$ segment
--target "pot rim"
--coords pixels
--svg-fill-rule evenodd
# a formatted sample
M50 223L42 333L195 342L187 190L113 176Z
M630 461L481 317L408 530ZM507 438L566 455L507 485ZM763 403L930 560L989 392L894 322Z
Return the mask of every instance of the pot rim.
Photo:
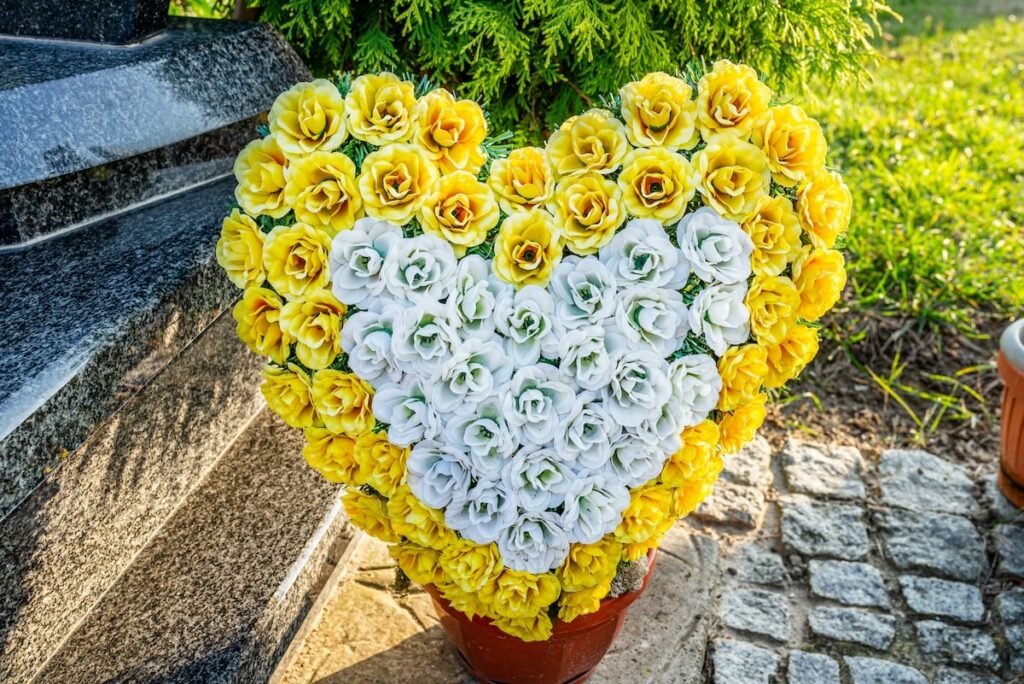
M1020 319L1011 324L1005 329L1000 338L1000 349L1008 362L1020 373L1024 373L1024 319Z

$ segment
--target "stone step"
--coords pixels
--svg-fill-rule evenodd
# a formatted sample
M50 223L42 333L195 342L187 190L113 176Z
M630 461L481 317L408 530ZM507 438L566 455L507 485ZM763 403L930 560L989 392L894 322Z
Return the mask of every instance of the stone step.
M135 682L265 682L351 538L336 486L326 482L301 459L301 432L289 428L268 410L262 411L217 462L206 478L161 528L33 677L32 681L91 684L102 681Z

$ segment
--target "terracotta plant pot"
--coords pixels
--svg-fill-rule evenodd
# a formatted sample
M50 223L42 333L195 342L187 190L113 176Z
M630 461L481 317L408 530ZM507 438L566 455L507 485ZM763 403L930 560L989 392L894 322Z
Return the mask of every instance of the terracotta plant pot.
M1002 335L997 365L1004 384L1004 389L1001 413L1001 457L998 484L1005 496L1019 508L1024 508L1024 319L1008 326Z
M455 609L431 586L424 587L431 596L441 622L470 672L477 680L486 684L562 684L583 682L603 657L622 628L628 606L646 589L655 568L656 553L653 549L648 555L648 571L639 590L603 602L597 612L579 617L570 623L555 620L551 639L545 641L525 642L492 626L488 620L478 617L471 620Z

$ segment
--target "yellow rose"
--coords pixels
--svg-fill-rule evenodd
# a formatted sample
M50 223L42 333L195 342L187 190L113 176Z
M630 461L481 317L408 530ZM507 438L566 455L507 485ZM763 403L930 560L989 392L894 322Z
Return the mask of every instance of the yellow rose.
M237 323L236 330L238 335L254 353L267 356L279 364L285 363L290 353L291 337L280 327L280 316L284 303L283 299L273 291L260 287L250 287L245 290L242 297L233 308L233 316Z
M712 70L699 79L696 105L698 128L705 141L709 141L716 133L733 132L745 137L750 134L757 120L767 111L771 95L770 89L758 80L756 72L748 66L735 64L727 60L722 60L715 63Z
M571 622L580 616L596 612L600 608L601 600L605 598L610 591L613 576L606 578L600 583L592 587L571 593L563 593L560 599L558 617L565 622Z
M489 185L497 196L500 207L506 214L543 207L551 199L554 188L554 171L543 149L535 147L526 147L513 150L505 157L493 160L490 168Z
M445 526L443 512L426 506L416 498L406 483L398 487L388 501L387 508L394 530L400 535L421 546L442 550L456 539L454 533Z
M316 417L310 393L311 385L309 379L301 369L293 363L285 367L269 364L262 371L263 382L261 386L261 390L270 408L290 426L296 428L305 428L313 425Z
M341 350L341 322L346 310L345 305L338 301L328 289L307 293L304 298L291 301L284 305L280 315L280 326L285 330L295 343L295 355L306 367L316 370L324 369L331 365Z
M499 616L493 618L492 623L502 631L518 638L525 642L546 641L552 636L553 624L547 613L539 613L530 617L511 618Z
M669 522L665 530L653 535L642 542L631 543L623 545L623 561L630 562L635 562L646 556L650 550L658 547L663 539L665 532L674 522L675 515L673 511L669 518Z
M809 175L798 191L797 210L800 220L809 237L811 244L818 248L831 249L834 245L838 236L844 233L849 225L852 209L852 195L839 174L821 169Z
M414 582L421 585L438 585L444 581L444 574L439 564L440 552L434 549L417 545L407 541L403 541L388 547L389 554L397 563L400 569Z
M669 488L651 484L631 490L631 502L623 513L621 521L614 532L615 539L626 544L641 543L662 534L671 527L674 521L672 517L672 494Z
M665 224L671 224L679 220L685 213L687 204L694 195L696 180L694 170L689 161L681 155L662 148L633 150L624 161L618 184L622 191L625 205L632 216L656 219Z
M295 160L288 169L285 193L286 201L294 209L297 221L325 230L332 237L337 232L350 229L362 214L362 200L356 187L354 163L345 154L338 152L316 152Z
M658 481L670 487L680 487L690 482L704 480L721 469L721 462L716 453L719 436L718 426L712 420L705 420L700 423L684 430L681 435L682 447L666 461Z
M515 213L504 221L495 240L493 268L497 277L518 287L530 284L544 286L562 257L562 239L552 219L547 213L537 210Z
M330 482L352 485L361 485L366 483L365 473L354 456L355 440L351 436L333 433L328 429L320 427L309 427L304 430L306 444L303 450L303 456L308 464Z
M368 74L360 76L353 80L345 100L346 122L349 132L357 139L365 141L379 147L391 142L406 142L412 135L412 112L416 102L413 83L400 79L392 73L385 72L376 75Z
M463 613L470 619L478 616L493 617L492 611L481 599L477 593L464 591L458 585L445 580L435 585L443 597L450 603L451 607Z
M347 434L355 437L372 429L375 423L371 407L374 390L364 381L354 374L331 369L315 372L312 382L311 394L315 408L325 427L336 434Z
M692 480L678 487L673 490L673 514L680 518L690 515L712 494L714 485L722 468L722 457L716 454L714 461L717 465L717 471L703 479Z
M567 592L577 592L598 585L603 581L614 577L622 552L622 545L612 539L607 538L591 544L571 544L568 556L556 572L563 590Z
M447 578L466 592L477 592L497 579L504 568L500 554L495 544L480 545L465 539L459 539L446 546L441 553L440 562Z
M752 399L759 391L763 381L768 373L766 348L757 344L749 344L731 348L719 359L718 368L723 384L717 408L724 411L732 410L737 406Z
M557 175L572 175L590 172L601 174L610 174L618 168L629 151L625 127L609 110L593 109L583 114L569 118L549 138L546 150Z
M347 139L347 130L345 126L345 102L337 88L327 80L319 79L311 82L299 83L278 96L272 106L268 116L269 130L283 152L291 159L319 150L330 151L337 149Z
M480 593L481 599L491 606L495 613L501 616L511 618L523 618L533 616L543 611L558 598L561 586L553 573L535 574L523 571L517 571L506 568L492 581L481 587Z
M758 208L767 196L770 188L771 174L763 153L756 147L734 136L719 135L712 138L705 147L694 156L694 165L699 179L697 189L702 195L706 204L712 207L722 216L741 223L747 220Z
M775 344L782 340L796 322L801 300L799 292L791 279L784 276L754 276L745 299L745 304L749 311L751 332L758 341L764 345Z
M845 260L840 252L828 249L813 249L806 245L792 265L792 278L800 295L799 317L809 321L817 320L838 302L846 283Z
M751 400L738 406L733 412L724 415L719 424L721 435L721 447L724 453L728 454L735 453L752 440L765 419L766 413L766 397L765 393L759 393Z
M482 145L487 133L486 122L481 107L475 102L468 100L456 100L452 93L443 89L435 89L419 99L414 108L414 141L425 151L428 158L436 163L445 174L461 169L475 175L483 165L486 158Z
M243 289L253 285L260 285L265 278L262 262L263 234L254 220L235 209L223 220L221 234L216 246L216 255L218 263L225 271L232 283Z
M597 174L584 175L564 177L557 185L551 206L568 248L578 255L593 254L612 239L616 230L627 217L622 202L622 194L616 183Z
M360 466L361 472L366 473L366 484L387 497L393 496L397 488L403 480L405 473L405 465L410 450L390 443L386 432L365 432L357 438L354 450L354 457Z
M246 213L253 216L267 215L273 218L280 218L289 212L290 208L285 200L286 175L287 159L274 139L269 136L259 140L253 141L246 145L234 162L233 171L237 184L235 191L235 199Z
M662 147L672 151L682 149L691 150L698 141L696 126L696 104L692 99L692 88L682 80L661 72L654 72L646 75L641 80L629 83L620 89L621 111L629 141L637 147Z
M801 229L799 219L793 208L791 201L784 197L765 197L753 215L744 222L742 227L754 244L754 251L750 260L754 275L777 276L783 273L787 265L795 259L801 247Z
M795 105L784 105L771 108L753 130L752 142L763 150L777 184L792 187L809 175L821 169L824 165L827 147L820 125L806 114L803 109Z
M794 325L779 343L767 346L767 363L769 371L763 386L770 388L780 387L798 375L814 357L818 351L819 343L817 330L803 325Z
M307 291L311 292L327 287L330 281L330 271L328 259L331 237L325 232L303 223L297 223L290 226L277 226L266 236L262 258L268 281L275 291L289 299L302 297Z
M463 256L467 248L481 244L486 240L488 233L498 222L500 215L499 208L489 187L476 179L473 174L463 171L457 171L443 177L426 196L421 211L421 225L424 231L435 234L451 243L457 256Z
M342 498L343 507L351 522L372 536L388 543L396 543L401 540L393 528L387 514L387 500L377 495L366 493L356 488L348 488Z
M373 217L398 225L404 225L418 212L427 193L431 191L438 179L438 170L422 151L413 145L396 143L387 145L368 155L363 162L357 181L364 203L366 213Z

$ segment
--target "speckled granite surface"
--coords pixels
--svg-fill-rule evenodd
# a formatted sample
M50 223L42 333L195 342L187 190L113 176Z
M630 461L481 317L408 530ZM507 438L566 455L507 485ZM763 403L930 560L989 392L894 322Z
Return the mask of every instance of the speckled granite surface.
M30 36L123 43L132 42L161 28L167 22L168 0L81 0L75 3L64 0L0 0L0 33Z
M265 410L217 464L184 507L180 508L38 675L36 681L89 684L102 681L205 682L266 681L274 662L331 569L327 559L348 537L343 512L323 525L337 500L337 490L306 465L300 455L302 436ZM298 567L292 567L305 550L309 558ZM324 525L318 540L308 543ZM253 648L264 657L253 658Z

